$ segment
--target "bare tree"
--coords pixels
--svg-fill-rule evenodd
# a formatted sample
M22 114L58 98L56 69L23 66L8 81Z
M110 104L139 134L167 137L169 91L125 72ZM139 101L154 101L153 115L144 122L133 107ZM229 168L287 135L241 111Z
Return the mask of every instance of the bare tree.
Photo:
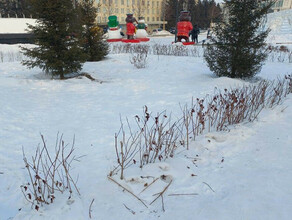
M148 3L144 0L135 0L135 4L133 0L133 2L131 8L131 9L136 17L138 18L141 17L145 17L146 11L150 9L150 3Z

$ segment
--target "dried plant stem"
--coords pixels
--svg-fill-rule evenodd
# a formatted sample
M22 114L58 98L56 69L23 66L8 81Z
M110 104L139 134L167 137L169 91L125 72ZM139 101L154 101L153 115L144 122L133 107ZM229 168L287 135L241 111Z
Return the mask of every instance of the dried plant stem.
M67 145L65 145L63 140L63 136L58 134L56 139L55 154L50 154L49 149L42 134L41 136L43 147L38 146L35 152L35 154L30 161L26 158L25 153L23 148L23 159L29 178L29 182L21 186L22 193L28 201L34 205L36 210L40 210L38 205L48 204L53 203L55 199L55 194L57 191L62 193L66 191L70 192L69 199L70 199L73 192L72 187L73 185L77 192L80 196L80 193L70 173L71 163L76 159L75 157L71 158L72 154L74 150L74 138L71 148L67 149Z
M108 175L108 179L115 183L126 191L132 195L137 199L147 208L149 207L137 196L132 192L127 189L112 178L109 176Z
M129 210L134 216L136 214L135 211L134 211L128 207L124 204L123 204L127 210Z
M191 196L200 195L197 193L187 193L185 194L182 193L178 194L170 194L167 196Z
M121 158L121 174L120 179L123 179L124 173L124 167L125 169L124 165L125 159L123 149L123 142L120 142L120 146L121 146L120 150Z
M168 188L171 184L172 183L172 179L167 186L163 189L164 190L159 193L154 194L154 195L158 195L150 204L150 205L154 203L158 198L163 196L164 193Z
M91 203L89 207L89 217L91 220L92 216L91 214L92 210L91 208L93 203L95 199L92 199Z
M215 192L209 184L205 182L202 182L209 187L213 192Z
M213 96L208 95L202 99L193 99L190 108L186 105L180 107L183 115L175 121L171 121L171 115L167 115L165 110L155 116L149 111L146 105L143 109L143 114L140 118L137 114L135 118L137 126L137 131L133 133L128 120L128 132L126 133L121 120L121 129L115 136L115 146L118 164L120 169L116 173L121 170L120 177L122 180L125 173L125 169L131 165L138 163L140 168L149 163L154 163L158 161L162 161L174 156L175 150L180 146L185 146L189 150L190 140L195 141L197 136L207 132L229 130L229 126L246 121L251 122L255 120L263 109L267 107L271 108L282 103L285 97L292 92L292 75L286 75L284 79L279 79L276 81L268 81L264 80L254 84L234 89L224 89L224 91L216 90ZM112 175L117 168L110 172ZM134 156L139 155L139 158Z
M140 194L146 190L148 188L160 178L157 178L155 179L148 185L138 194Z
M129 123L127 119L127 121L128 129L130 133L128 138L126 138L126 136L124 126L121 119L121 126L119 132L115 134L115 147L118 164L121 171L120 175L120 179L124 179L124 173L125 169L129 167L130 165L134 163L134 159L135 155L140 151L138 150L140 143L140 136L141 132L132 133L132 131ZM117 167L110 173L112 174ZM120 140L117 139L120 137Z
M165 212L164 203L164 199L162 194L161 196L162 208L163 212Z

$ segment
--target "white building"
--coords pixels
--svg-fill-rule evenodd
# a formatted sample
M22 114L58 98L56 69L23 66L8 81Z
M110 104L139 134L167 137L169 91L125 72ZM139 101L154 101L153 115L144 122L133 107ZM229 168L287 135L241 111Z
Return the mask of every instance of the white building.
M277 0L274 5L273 5L271 10L274 12L277 11L285 10L290 9L292 8L292 0Z

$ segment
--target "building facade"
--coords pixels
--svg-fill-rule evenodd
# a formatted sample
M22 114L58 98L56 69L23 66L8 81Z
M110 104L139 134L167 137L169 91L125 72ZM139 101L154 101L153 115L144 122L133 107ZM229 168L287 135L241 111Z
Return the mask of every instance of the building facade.
M292 0L276 0L275 4L272 6L269 12L269 13L273 12L277 12L278 11L292 9ZM228 10L226 8L224 3L221 3L220 5L223 11L223 17L225 20L228 19Z
M278 11L290 9L292 9L292 0L277 0L273 6L272 5L272 10L273 12Z
M162 27L165 22L165 0L97 0L95 5L99 7L98 8L97 23L101 25L106 25L108 21L108 17L111 15L117 15L119 23L123 26L127 23L125 21L127 13L133 13L134 17L138 20L139 17L144 17L145 21L148 25L148 32L156 28Z

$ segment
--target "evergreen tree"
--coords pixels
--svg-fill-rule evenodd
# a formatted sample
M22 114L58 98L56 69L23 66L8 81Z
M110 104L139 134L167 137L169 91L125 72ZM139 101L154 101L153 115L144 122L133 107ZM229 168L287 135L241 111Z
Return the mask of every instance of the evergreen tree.
M14 13L13 8L14 2L13 2L9 0L0 0L0 11L1 17L6 17L10 16L8 17L12 16L11 17L15 16L15 11Z
M259 72L263 63L267 56L265 49L265 40L270 30L261 30L259 28L263 21L264 17L273 3L271 0L261 1L263 0L224 0L228 15L228 19L221 22L216 25L213 31L216 36L212 39L212 43L207 45L204 53L204 57L211 71L215 73L218 76L225 76L233 78L241 78L252 77Z
M179 16L180 11L184 10L183 9L183 6L184 0L166 0L165 9L165 20L167 21L166 28L168 29L174 27L176 27L177 20L176 16ZM179 13L176 13L176 6L177 8L177 12Z
M30 16L29 9L29 1L31 0L0 0L0 11L1 17L28 17Z
M83 34L83 43L82 45L87 55L87 60L90 61L99 61L103 59L108 53L108 44L102 37L103 33L102 29L98 26L95 19L96 19L97 15L97 9L94 5L94 0L83 0L80 2L81 18L81 22L84 27Z
M47 73L60 77L60 79L64 79L67 74L72 73L76 73L80 71L83 63L86 58L80 45L78 38L79 32L78 25L73 25L73 23L76 19L76 12L72 0L33 0L32 2L33 12L38 18L36 26L29 26L30 32L34 34L36 47L31 49L23 48L22 49L25 55L32 59L24 61L22 63L30 68L39 67Z

